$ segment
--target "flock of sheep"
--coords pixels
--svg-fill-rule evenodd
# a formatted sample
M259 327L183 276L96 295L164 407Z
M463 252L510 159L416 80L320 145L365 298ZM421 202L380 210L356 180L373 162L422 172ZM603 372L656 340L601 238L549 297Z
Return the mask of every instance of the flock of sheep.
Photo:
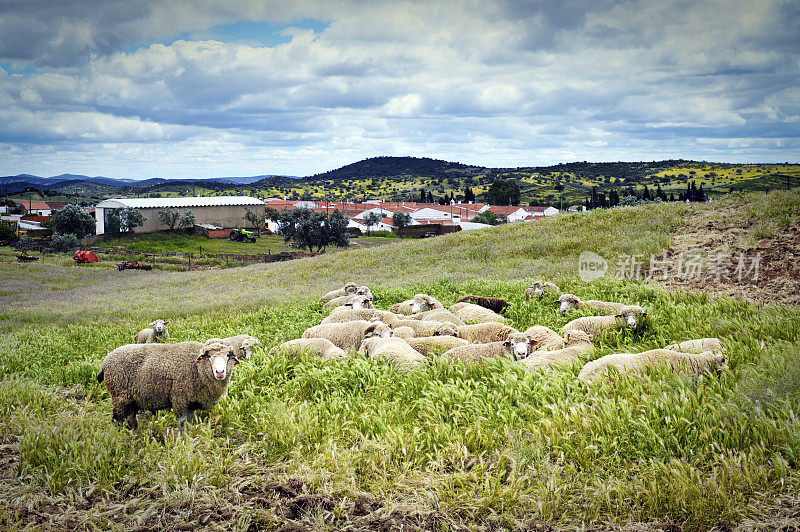
M432 355L440 354L445 360L478 362L485 358L507 358L515 360L531 371L543 371L592 357L592 341L604 332L618 328L636 330L648 316L641 306L593 300L583 300L572 294L561 294L556 303L562 316L575 309L592 309L600 315L584 316L568 322L558 333L542 325L535 325L522 332L508 326L500 313L509 304L502 299L467 295L448 308L431 295L419 294L386 310L374 309L371 289L350 282L340 289L329 292L319 299L331 313L319 324L306 329L301 338L284 342L269 351L270 356L283 351L291 357L305 351L326 359L343 359L354 353L362 353L368 357L389 359L401 367L411 369L424 365ZM233 368L241 357L248 358L259 340L247 335L211 339L204 342L157 343L169 339L165 322L158 320L135 335L133 343L112 350L103 361L98 381L106 383L113 404L113 419L120 423L125 420L135 430L137 412L173 409L181 431L185 420L191 421L194 411L212 409L227 388ZM609 372L634 373L653 366L699 374L724 369L727 364L720 341L715 338L702 338L639 353L617 353L591 360L582 367L577 379L590 381ZM524 291L527 298L542 297L547 291L561 292L553 283L538 281Z

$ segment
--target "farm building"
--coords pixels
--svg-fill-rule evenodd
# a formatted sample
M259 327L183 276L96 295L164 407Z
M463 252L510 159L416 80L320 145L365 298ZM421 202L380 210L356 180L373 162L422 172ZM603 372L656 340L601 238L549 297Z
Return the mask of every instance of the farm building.
M196 224L211 224L225 228L244 227L249 223L243 219L248 209L262 215L264 211L264 202L256 198L245 196L219 196L213 197L140 198L116 198L104 200L95 206L96 228L96 234L104 234L109 209L120 209L129 207L140 210L146 219L142 227L136 227L133 231L137 233L149 233L169 228L159 221L158 212L169 209L175 209L182 213L189 209L196 215Z

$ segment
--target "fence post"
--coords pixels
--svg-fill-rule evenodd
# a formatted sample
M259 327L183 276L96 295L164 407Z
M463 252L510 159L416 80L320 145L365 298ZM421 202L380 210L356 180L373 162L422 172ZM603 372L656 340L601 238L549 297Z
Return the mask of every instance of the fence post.
M191 253L188 253L188 271L191 271L192 267L192 265L191 265L193 253L189 252Z

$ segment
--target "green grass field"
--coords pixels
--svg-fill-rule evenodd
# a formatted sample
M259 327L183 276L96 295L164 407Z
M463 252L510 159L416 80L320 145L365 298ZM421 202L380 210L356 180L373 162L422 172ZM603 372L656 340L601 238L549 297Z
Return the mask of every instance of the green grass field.
M292 262L193 272L133 272L123 277L110 270L78 268L69 265L0 263L0 372L0 457L18 459L18 468L0 466L0 528L14 529L39 524L51 528L173 528L272 529L289 520L315 530L339 530L346 527L514 530L549 525L563 529L617 527L639 522L638 528L660 530L671 524L686 530L706 530L721 523L777 529L800 505L800 308L754 304L729 298L711 299L702 292L673 292L638 281L602 280L588 285L576 279L577 255L589 249L608 257L631 253L648 256L669 246L674 230L698 209L736 217L744 227L798 221L799 191L724 198L709 205L666 204L600 211L423 240L395 241L378 249L355 249ZM344 362L266 355L271 346L299 335L323 318L318 296L351 280L371 286L379 309L426 291L448 305L464 294L502 297L513 303L506 316L518 330L537 323L557 329L579 314L563 317L554 311L553 297L525 301L521 292L539 276L583 297L639 303L650 310L646 326L637 333L615 332L596 342L592 357L659 347L675 341L710 336L723 338L731 369L720 378L655 373L643 378L586 384L575 380L579 366L532 374L510 360L467 365L436 360L415 372L400 371L387 363L356 356ZM178 439L174 416L165 411L142 421L137 435L113 424L107 392L95 379L102 357L157 317L168 319L173 341L251 333L263 342L252 359L238 366L227 395ZM355 511L365 496L374 503L370 512Z

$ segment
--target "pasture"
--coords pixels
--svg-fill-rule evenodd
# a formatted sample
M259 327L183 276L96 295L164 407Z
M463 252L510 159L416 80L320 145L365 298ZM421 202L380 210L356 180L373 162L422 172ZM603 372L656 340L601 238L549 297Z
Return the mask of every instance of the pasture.
M756 227L797 223L798 192L733 197L710 205L663 204L596 212L416 241L396 241L376 249L355 249L292 262L193 272L116 272L56 263L19 265L0 261L0 372L0 526L9 529L115 528L341 530L406 529L573 529L577 527L693 530L797 526L800 503L800 309L795 306L710 296L702 291L672 290L640 280L605 279L585 284L576 277L578 254L589 249L610 258L624 253L648 256L668 248L687 218L715 208L721 217L738 215L746 242ZM449 363L436 358L419 371L401 371L388 363L356 356L343 362L266 355L271 346L299 335L324 317L318 296L351 280L371 286L378 309L425 291L448 305L467 294L501 297L512 303L505 316L520 331L535 323L557 329L586 310L563 317L555 311L553 296L527 301L522 290L541 276L582 297L641 304L650 312L642 331L613 331L594 343L592 358L615 352L636 352L691 338L718 336L727 350L729 370L720 377L693 377L663 372L589 384L575 380L581 365L532 374L510 359L477 364ZM95 378L103 356L156 318L168 319L172 342L249 333L262 341L253 358L238 365L225 397L178 438L174 416L167 411L142 419L136 435L113 424L108 394ZM740 209L742 197L753 207Z

